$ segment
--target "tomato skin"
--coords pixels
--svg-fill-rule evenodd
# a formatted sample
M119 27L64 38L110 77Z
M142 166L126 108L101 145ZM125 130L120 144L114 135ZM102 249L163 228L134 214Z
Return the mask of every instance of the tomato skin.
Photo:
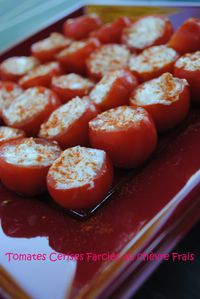
M172 61L168 62L166 62L163 66L159 67L151 67L151 70L147 71L143 70L141 71L139 70L135 70L131 68L131 64L130 63L129 68L133 75L135 75L138 79L140 83L153 79L160 76L164 73L170 72L168 73L173 73L174 67L174 65L176 61L179 57L178 53L175 53L175 57L173 57ZM150 51L151 49L151 47L150 47L147 49L143 51ZM134 55L133 54L132 58L134 62ZM138 55L138 58L141 54L141 56L143 55L142 53ZM163 47L161 46L163 45L159 46L157 47ZM158 55L156 52L155 55ZM153 55L153 54L154 53L150 54ZM137 56L136 57L137 59Z
M88 37L89 33L99 28L102 24L100 17L92 15L87 15L79 17L72 19L66 20L63 25L63 31L65 35L66 36L73 39L78 40Z
M60 145L63 148L74 146L78 144L82 145L86 145L85 146L89 144L88 135L88 122L97 115L100 112L96 107L95 111L91 110L88 110L86 114L84 115L75 123L64 133L53 138L53 140L56 140Z
M51 88L59 97L62 101L64 103L65 103L74 98L78 96L78 97L82 97L88 95L88 94L92 89L94 86L93 82L91 80L91 85L86 87L73 88L73 89L69 87L63 87L59 86L56 82L56 78L55 76L52 80L51 84Z
M189 111L190 105L190 94L189 87L185 86L183 90L179 95L179 100L173 102L169 105L164 105L159 103L155 104L146 105L142 106L143 105L137 105L146 109L152 117L155 123L156 127L159 132L163 132L171 129L177 125L184 120L187 115ZM136 105L136 103L130 99L130 103L134 108ZM134 97L134 91L133 93L133 99Z
M162 75L162 74L167 72L172 73L173 73L174 65L174 61L172 62L167 64L161 68L156 70L157 69L150 71L152 72L145 72L139 73L135 71L132 71L132 75L133 73L139 80L140 83L145 82L158 77ZM177 57L178 59L178 56Z
M64 50L62 51L56 56L58 61L68 74L69 73L77 73L81 75L85 75L86 73L86 61L90 54L100 46L100 42L96 39L92 38L85 41L85 46L78 49L70 53L65 54ZM73 46L73 42L71 45Z
M191 98L193 101L200 102L200 70L191 71L176 67L176 65L175 64L174 71L174 76L178 77L179 78L183 78L187 80L189 84L190 88L191 96Z
M134 51L140 52L149 47L157 45L166 44L169 40L173 33L173 28L171 22L168 20L166 20L165 28L163 33L162 36L158 37L154 42L149 45L142 48L132 47L134 46L129 46L126 40L127 36L126 37L128 29L129 31L129 27L128 27L123 30L121 39L122 43L126 44L132 52L136 52ZM154 17L162 19L164 19L164 17L157 15L148 15L150 16L145 16L138 19L132 22L133 26L137 21L147 18L145 17ZM150 32L149 34L151 34Z
M128 104L128 102L130 95L133 90L138 84L138 82L135 76L133 76L129 70L123 70L116 80L115 80L105 96L104 97L101 103L99 103L99 107L100 107L102 111L119 106ZM109 72L112 77L112 73L115 73L113 72ZM92 95L92 91L91 94L91 98L93 101ZM97 87L98 86L98 82L96 86ZM99 84L101 84L100 80Z
M135 126L132 126L125 129L120 129L113 131L105 130L101 131L93 129L89 122L89 131L90 143L94 148L101 149L107 152L112 161L115 166L122 168L131 168L136 167L144 163L145 160L149 158L156 146L157 142L157 134L154 123L150 115L146 111L146 116L144 120L139 127Z
M127 68L130 57L130 51L124 45L114 44L107 44L101 46L92 53L89 57L86 62L86 66L88 77L92 80L97 82L102 79L102 78L108 71L112 71ZM94 68L94 65L98 65L96 66Z
M0 147L0 163L1 181L6 187L14 192L19 194L23 196L34 196L46 192L46 177L48 172L49 166L29 166L25 167L8 163L2 156L3 149L10 144L11 145L18 144L19 140L14 140L16 141L11 141L5 144ZM43 143L48 143L48 141L41 139L37 138L38 142Z
M178 53L183 54L200 50L200 19L190 18L184 22L172 36L168 44L170 48L174 48Z
M121 17L111 23L103 25L102 27L97 30L92 32L90 35L90 37L94 37L98 39L102 44L113 43L120 43L121 41L121 35L124 28L131 24L131 20L127 17Z
M50 86L52 77L55 76L61 75L63 72L63 71L59 64L54 62L55 64L55 66L45 74L37 75L34 77L30 78L28 77L29 73L28 73L19 80L19 84L25 89L32 87L39 86L49 87ZM43 65L40 65L39 68L42 68ZM47 64L44 65L48 65L48 62Z
M44 63L49 62L55 60L55 57L57 53L58 53L65 48L71 43L71 40L66 38L60 34L55 32L53 32L49 37L44 40L51 40L52 38L52 45L49 46L49 48L45 48L45 49L40 47L40 42L43 42L43 40L35 43L31 45L31 51L32 55ZM55 43L55 41L53 45L53 40L57 38L56 35L61 36L59 37L64 39L59 43Z
M67 209L71 209L80 210L84 209L85 210L93 207L99 203L104 199L108 192L112 184L113 180L113 169L112 164L110 160L107 155L103 168L97 177L93 180L94 184L92 188L88 184L83 186L69 189L56 189L55 184L54 178L48 173L47 178L47 184L48 190L54 201L61 206Z
M40 126L49 116L51 113L61 105L61 103L59 99L56 94L52 91L51 92L51 96L48 104L43 111L42 110L39 114L32 118L17 124L13 125L9 122L9 120L5 117L4 112L2 116L2 117L6 125L8 125L8 126L20 129L26 132L27 136L37 136ZM42 92L47 88L40 86L36 88L38 88L39 89L41 93Z
M91 101L91 104L87 111L72 124L67 128L59 134L51 137L43 134L41 130L40 129L39 136L42 138L46 138L50 140L56 140L63 149L67 148L68 147L72 147L78 145L86 146L89 144L88 129L88 122L95 117L96 117L96 115L100 113L100 109L94 104Z

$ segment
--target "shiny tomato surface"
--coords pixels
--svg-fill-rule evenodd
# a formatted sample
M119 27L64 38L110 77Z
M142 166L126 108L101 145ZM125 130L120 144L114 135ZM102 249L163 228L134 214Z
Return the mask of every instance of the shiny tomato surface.
M57 55L57 59L60 63L67 73L77 73L83 75L87 74L86 73L86 61L92 52L100 46L100 42L96 39L92 38L87 40L81 41L75 41L68 47L62 51Z
M64 22L63 27L63 31L66 36L73 39L78 40L88 37L89 33L99 28L102 24L101 18L96 15L97 14L92 14L90 15L86 15L75 18L69 19Z
M54 32L50 34L50 36L33 44L32 43L31 50L32 55L39 59L43 63L55 60L55 55L62 50L68 46L73 41L70 39L65 37L61 34L56 32Z
M62 148L78 145L88 145L88 122L96 116L100 112L98 107L87 97L82 98L76 97L60 107L53 112L50 116L47 121L42 124L40 128L39 135L40 137L52 140L56 140Z
M199 102L200 102L200 51L196 51L198 52L188 53L179 58L176 62L174 68L174 74L175 76L180 78L184 78L188 81L190 90L191 92L191 96L192 100Z
M56 203L67 209L74 209L78 210L91 208L103 200L107 194L112 184L113 176L113 171L111 162L107 155L104 151L100 150L77 146L77 147L70 148L64 151L61 155L53 164L49 170L47 177L47 184L49 192Z
M90 36L93 37L98 38L100 42L104 44L115 43L120 43L121 39L121 35L124 28L125 28L132 23L128 17L121 17L111 23L106 24L102 26L97 30L91 33Z
M46 190L46 176L49 168L54 161L54 160L58 158L61 153L59 146L55 143L41 139L37 138L24 138L16 140L7 142L0 147L0 167L1 179L4 185L8 188L17 193L21 195L33 196L42 193Z
M183 54L200 50L200 20L195 18L190 18L183 23L173 35L168 44L170 48L174 48L178 53Z
M160 77L146 82L138 86L133 93L130 99L130 104L134 106L139 106L145 108L151 115L155 122L156 126L159 131L165 131L170 129L174 127L184 120L187 115L189 111L190 103L190 94L188 84L186 80L173 77L171 73L165 73Z
M24 76L19 80L19 84L24 88L28 88L36 86L40 86L49 87L51 83L51 79L55 76L61 75L63 72L58 62L50 62L38 66L34 68L34 69L30 71Z
M142 164L148 159L156 147L157 139L157 135L154 123L148 112L144 109L139 107L135 108L127 106L122 106L105 111L96 117L96 118L89 122L89 136L92 147L101 149L106 151L115 166L123 168L132 168Z
M63 103L67 102L77 96L82 97L86 95L93 89L94 85L94 83L90 80L79 75L74 73L69 73L71 74L61 75L63 76L54 77L52 80L51 87L53 91L57 94L62 101Z
M8 108L3 110L2 116L4 121L6 125L16 128L24 130L29 136L34 136L38 133L40 126L43 122L47 120L52 111L53 111L61 105L60 101L55 93L49 89L39 86L41 87L33 87L26 90L21 94L10 104Z
M96 85L89 95L90 99L102 109L100 110L105 110L119 106L128 104L128 101L131 93L138 84L136 77L132 75L130 71L121 69L116 71L109 72L106 74L104 76Z

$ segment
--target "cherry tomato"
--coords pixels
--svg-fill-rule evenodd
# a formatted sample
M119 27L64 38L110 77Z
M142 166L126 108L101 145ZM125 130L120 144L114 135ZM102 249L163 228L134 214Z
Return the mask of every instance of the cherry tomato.
M88 94L94 86L94 83L90 80L86 78L84 78L77 74L73 73L69 74L56 77L53 77L51 86L53 91L55 91L55 92L64 103L72 99L77 96L82 97Z
M88 122L96 116L99 112L98 108L87 97L82 98L76 97L60 107L51 114L49 118L45 123L41 125L39 136L43 138L55 140L60 144L63 149L70 146L81 145L88 145Z
M27 88L36 86L40 86L49 87L51 83L51 80L53 76L57 76L62 74L62 70L58 62L48 62L50 63L43 64L36 67L32 70L30 71L24 76L19 80L19 84L24 88Z
M73 39L78 40L88 37L89 33L99 28L102 24L102 22L100 18L96 14L92 14L90 15L86 15L75 18L71 18L65 21L63 25L63 31L66 36Z
M128 46L132 50L141 51L148 47L164 44L168 42L173 32L173 28L170 21L166 17L153 15L151 16L145 16L138 19L129 26L123 30L122 37L122 42Z
M126 68L128 66L128 62L130 57L130 53L128 49L124 46L116 44L108 44L102 46L91 54L87 61L87 71L90 78L95 81L99 81L107 72L112 71L118 70L122 68Z
M184 54L189 52L193 52L199 50L200 50L200 19L190 18L183 23L173 35L169 42L169 47L173 48L178 52L181 54Z
M15 97L19 96L22 92L23 91L21 87L15 83L7 81L3 81L2 83L0 80L0 119L2 116L2 111L3 109L8 107L13 101L15 98Z
M91 100L96 104L99 105L102 110L105 110L119 106L128 104L129 99L130 95L134 88L138 85L137 80L131 73L130 71L121 69L123 70L120 70L109 72L99 81L89 95Z
M178 57L178 55L176 51L164 45L159 45L161 46L154 46L149 48L145 50L140 54L136 56L134 54L131 58L129 64L129 68L131 71L141 82L149 80L159 76L163 73L166 72L171 72L172 74L173 70L174 64Z
M200 51L196 51L198 52L190 53L186 54L178 59L175 64L174 71L174 75L177 77L181 78L185 78L188 82L190 86L191 96L192 96L192 100L199 102L200 102Z
M94 119L89 122L89 136L92 147L104 150L107 152L112 161L115 166L125 168L132 168L141 165L152 153L156 147L157 139L157 135L154 123L151 117L145 109L137 107L121 106L106 111L100 114Z
M120 17L120 18L112 22L113 23L106 24L90 34L91 37L94 37L99 39L101 43L105 44L114 43L120 43L121 39L121 35L124 28L131 24L131 20L127 17Z
M60 106L60 101L54 93L50 90L46 88L42 87L34 87L26 90L14 100L8 108L3 110L3 119L5 123L9 126L21 129L25 131L29 135L35 135L38 133L40 126L49 116L53 110Z
M19 139L25 137L25 132L22 130L9 127L5 126L0 126L0 145L1 145L6 142L13 140Z
M0 148L0 167L1 179L4 185L8 188L17 193L22 195L33 196L43 192L46 190L46 178L48 170L52 163L58 158L61 153L59 146L54 142L52 142L37 138L24 138L12 141L3 144Z
M68 46L69 46L72 41L72 40L65 37L61 34L56 32L54 32L50 34L50 36L33 44L32 43L31 50L32 55L39 59L42 62L46 62L51 61L55 59L55 55L62 50Z
M82 41L74 41L74 42L70 44L70 46L62 51L57 55L57 59L64 68L68 73L77 73L83 75L86 73L86 61L92 52L100 46L100 44L98 40L93 38L94 39L90 39Z
M133 93L130 99L130 104L134 106L139 106L144 108L150 113L152 117L155 122L156 126L159 131L165 131L170 129L174 127L178 124L185 118L188 113L190 104L190 96L189 91L188 84L186 80L173 77L173 75L169 73L165 73L160 77L144 83L138 86Z
M39 60L34 57L18 56L20 57L12 57L5 60L1 63L0 68L0 76L2 80L13 81L17 81L31 70L38 65L39 65Z
M74 209L78 210L91 208L101 202L107 194L112 184L113 176L113 172L112 165L105 151L77 146L72 148L66 149L50 168L47 177L47 181L48 191L56 203L67 209Z

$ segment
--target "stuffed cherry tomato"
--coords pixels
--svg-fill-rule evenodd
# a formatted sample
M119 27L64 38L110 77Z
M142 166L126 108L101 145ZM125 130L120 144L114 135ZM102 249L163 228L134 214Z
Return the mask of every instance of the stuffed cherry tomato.
M178 59L175 64L174 71L174 75L177 77L181 78L185 78L188 82L190 86L191 95L193 100L196 101L200 102L200 51L196 51L198 52L190 53L186 54Z
M84 75L86 72L86 61L92 52L100 46L100 42L96 39L92 38L87 40L81 41L74 41L74 42L70 44L70 46L63 50L57 55L57 59L66 71L66 72L71 73L76 73Z
M99 81L108 71L113 71L118 70L122 68L126 68L128 66L128 62L130 57L130 53L128 49L124 46L116 44L108 44L102 46L91 54L87 61L87 71L90 78L95 81Z
M25 137L25 132L22 130L18 129L5 126L0 126L0 145L1 145L6 142L13 140L20 139L24 137Z
M31 70L38 65L39 65L39 62L37 58L33 57L20 56L18 57L12 57L5 60L1 63L0 68L0 76L2 80L13 81L17 81Z
M91 15L86 15L75 18L71 18L65 21L63 25L63 31L66 36L73 39L78 40L88 37L89 33L99 28L102 24L102 22L100 18L95 14L89 14Z
M48 62L50 63L43 64L36 67L32 70L30 71L24 76L19 80L19 84L24 88L27 88L36 86L40 86L49 87L51 83L51 80L53 76L57 76L62 74L62 70L58 62Z
M78 210L91 208L103 200L107 194L112 184L113 178L113 172L112 165L105 151L77 146L72 148L66 149L50 168L47 177L47 181L48 191L56 203L67 209L74 209Z
M32 43L31 49L32 55L39 59L42 62L46 62L51 61L55 59L55 55L60 51L67 47L72 41L72 40L65 37L61 34L56 32L54 32L50 34L50 36L33 44Z
M162 16L156 16L152 15L154 16L146 16L138 19L129 26L123 30L122 38L122 42L128 46L131 50L141 51L148 47L152 47L151 46L164 44L168 42L173 32L173 29L170 21L166 18Z
M139 106L145 108L151 115L159 131L165 131L172 128L181 122L185 118L188 113L190 104L190 95L187 81L185 79L181 79L173 77L171 73L165 73L160 77L144 83L138 86L133 93L130 99L130 104L135 106Z
M21 129L25 131L29 135L36 135L38 132L41 124L48 118L52 111L59 107L61 103L57 96L50 90L46 88L42 87L35 87L26 90L14 100L8 108L3 110L3 119L5 123L9 126Z
M173 70L174 64L178 57L178 55L176 51L164 45L159 45L161 46L157 46L151 47L145 50L140 54L136 56L134 54L131 58L129 64L129 68L133 74L137 77L138 77L141 82L149 80L159 76L163 73L166 72L173 72Z
M169 47L174 48L178 53L183 54L200 50L200 20L195 18L190 18L183 23L173 35L169 42Z
M97 30L92 32L90 35L91 37L95 37L99 39L101 43L105 44L110 43L120 43L121 39L121 35L124 28L131 24L131 22L129 18L127 17L120 17L120 18L116 20L111 23L103 25L102 27Z
M17 140L11 141L4 144L0 147L0 167L1 179L3 183L6 187L19 194L27 196L33 196L43 192L46 190L46 178L48 170L52 163L60 156L61 152L60 148L56 143L37 138L23 138Z
M99 112L98 108L87 97L82 98L76 97L53 112L45 123L41 125L39 136L43 138L55 140L64 148L71 146L78 145L88 145L88 122L96 116Z
M138 85L137 80L131 73L130 71L121 69L123 70L120 70L109 72L99 81L89 95L91 100L96 104L99 105L102 110L105 110L119 106L128 104L129 99L130 95L134 88Z
M13 101L16 97L20 95L23 91L21 87L15 83L6 81L1 82L0 80L0 119L2 116L2 110L8 107Z
M156 147L157 139L157 135L154 123L150 115L145 109L136 107L122 106L108 110L99 115L94 119L89 122L89 136L92 147L104 150L107 152L113 163L116 166L124 168L131 168L140 165L148 159Z
M53 77L51 85L52 90L55 91L55 92L64 103L76 97L77 96L82 97L86 95L91 91L94 86L94 83L90 80L86 78L84 78L77 74L73 73L69 74L56 77Z

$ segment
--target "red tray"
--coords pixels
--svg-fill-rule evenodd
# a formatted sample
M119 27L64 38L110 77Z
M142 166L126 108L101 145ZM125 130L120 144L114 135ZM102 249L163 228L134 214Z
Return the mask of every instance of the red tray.
M199 218L200 210L200 106L194 105L186 121L175 130L165 135L161 136L157 151L150 161L141 168L134 171L123 171L117 174L115 186L110 195L90 216L83 219L74 217L59 209L55 208L47 197L31 199L21 198L0 186L0 215L1 221L0 236L1 244L0 289L2 294L6 292L13 298L57 299L66 298L86 299L95 298L126 298L135 292L142 283L161 262L147 262L140 260L125 260L124 256L128 254L132 256L139 252L168 253ZM190 16L200 17L200 8L153 7L149 8L139 7L116 6L111 9L104 6L89 6L88 11L97 11L105 16L110 17L110 10L112 14L143 13L172 13L168 16L176 27ZM11 49L2 55L1 59L15 55L29 55L30 45L35 41L47 36L50 31L60 31L65 17ZM46 259L42 261L34 260L21 261L17 260L9 262L5 254L9 252L19 254L46 254ZM87 253L102 254L118 254L117 258L112 260L86 261ZM49 255L55 258L58 253L63 253L62 257L67 259L54 262L49 260ZM82 254L83 260L67 260L71 254ZM83 13L85 7L81 7L71 15L76 16ZM86 216L82 214L77 216Z

